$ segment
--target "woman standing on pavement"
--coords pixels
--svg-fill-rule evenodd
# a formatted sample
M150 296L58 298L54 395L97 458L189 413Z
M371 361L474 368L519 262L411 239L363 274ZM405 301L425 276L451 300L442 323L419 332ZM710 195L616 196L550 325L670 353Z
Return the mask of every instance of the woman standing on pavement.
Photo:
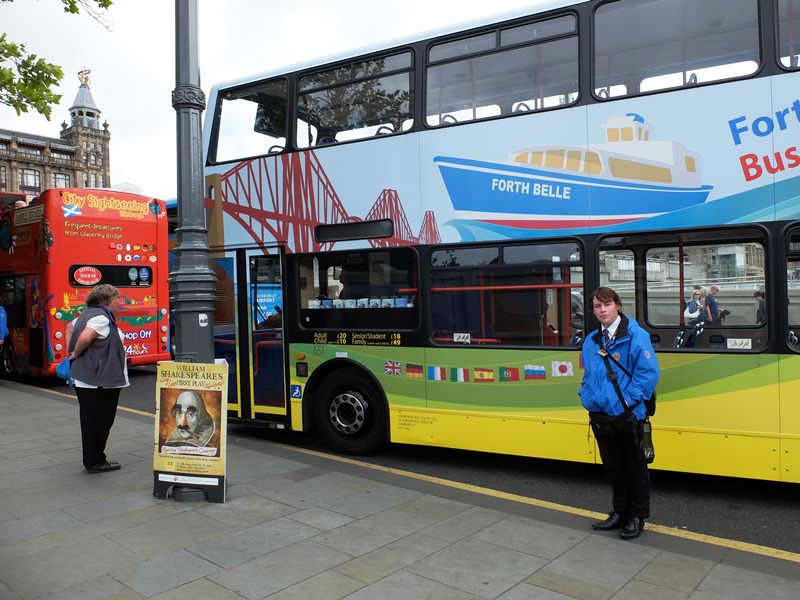
M117 327L113 307L121 293L113 285L101 284L93 288L87 298L85 311L67 326L66 341L71 362L70 375L73 380L80 407L80 418L83 452L83 463L88 473L101 473L120 469L120 463L107 460L105 452L106 444L115 419L121 388L129 385L123 333Z

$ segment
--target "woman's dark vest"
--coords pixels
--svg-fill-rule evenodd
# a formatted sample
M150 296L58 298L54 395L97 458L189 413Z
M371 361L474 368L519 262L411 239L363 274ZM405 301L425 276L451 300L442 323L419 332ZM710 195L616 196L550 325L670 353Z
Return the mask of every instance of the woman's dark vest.
M88 307L76 320L68 351L73 352L77 340L91 318L100 315L108 316L111 325L109 335L104 339L96 337L93 341L79 357L72 359L71 363L70 374L72 378L82 382L100 387L122 387L126 385L124 372L126 357L124 346L120 338L113 313L109 310L102 307Z

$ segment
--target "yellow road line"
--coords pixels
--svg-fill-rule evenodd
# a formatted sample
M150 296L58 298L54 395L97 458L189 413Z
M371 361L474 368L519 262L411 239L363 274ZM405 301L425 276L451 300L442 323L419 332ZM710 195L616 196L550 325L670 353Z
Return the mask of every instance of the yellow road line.
M77 400L74 394L69 394L55 390L41 388L27 384L19 383L18 385L26 386L40 391L44 391L70 399ZM154 418L156 414L147 412L121 406L118 406L118 410L120 410L131 413Z
M148 417L155 418L155 414L147 412L120 406L119 405L118 410L121 410L132 413Z

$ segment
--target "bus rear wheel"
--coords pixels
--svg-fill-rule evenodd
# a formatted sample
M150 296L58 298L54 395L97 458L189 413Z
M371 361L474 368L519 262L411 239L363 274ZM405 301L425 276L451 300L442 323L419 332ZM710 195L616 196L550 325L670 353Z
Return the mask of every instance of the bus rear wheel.
M7 377L13 372L15 365L15 354L12 345L7 339L4 344L0 346L0 376Z
M386 407L381 394L373 382L363 373L353 369L343 369L327 376L318 389L314 406L314 418L318 431L325 441L334 451L346 454L359 455L370 454L378 449L386 442L387 416Z

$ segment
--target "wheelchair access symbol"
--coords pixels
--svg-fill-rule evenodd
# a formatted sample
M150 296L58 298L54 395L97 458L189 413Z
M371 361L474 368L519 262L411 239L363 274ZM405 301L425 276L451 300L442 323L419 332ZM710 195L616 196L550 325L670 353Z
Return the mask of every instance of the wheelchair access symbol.
M302 396L302 386L300 385L291 385L290 388L290 392L291 398L301 398Z

